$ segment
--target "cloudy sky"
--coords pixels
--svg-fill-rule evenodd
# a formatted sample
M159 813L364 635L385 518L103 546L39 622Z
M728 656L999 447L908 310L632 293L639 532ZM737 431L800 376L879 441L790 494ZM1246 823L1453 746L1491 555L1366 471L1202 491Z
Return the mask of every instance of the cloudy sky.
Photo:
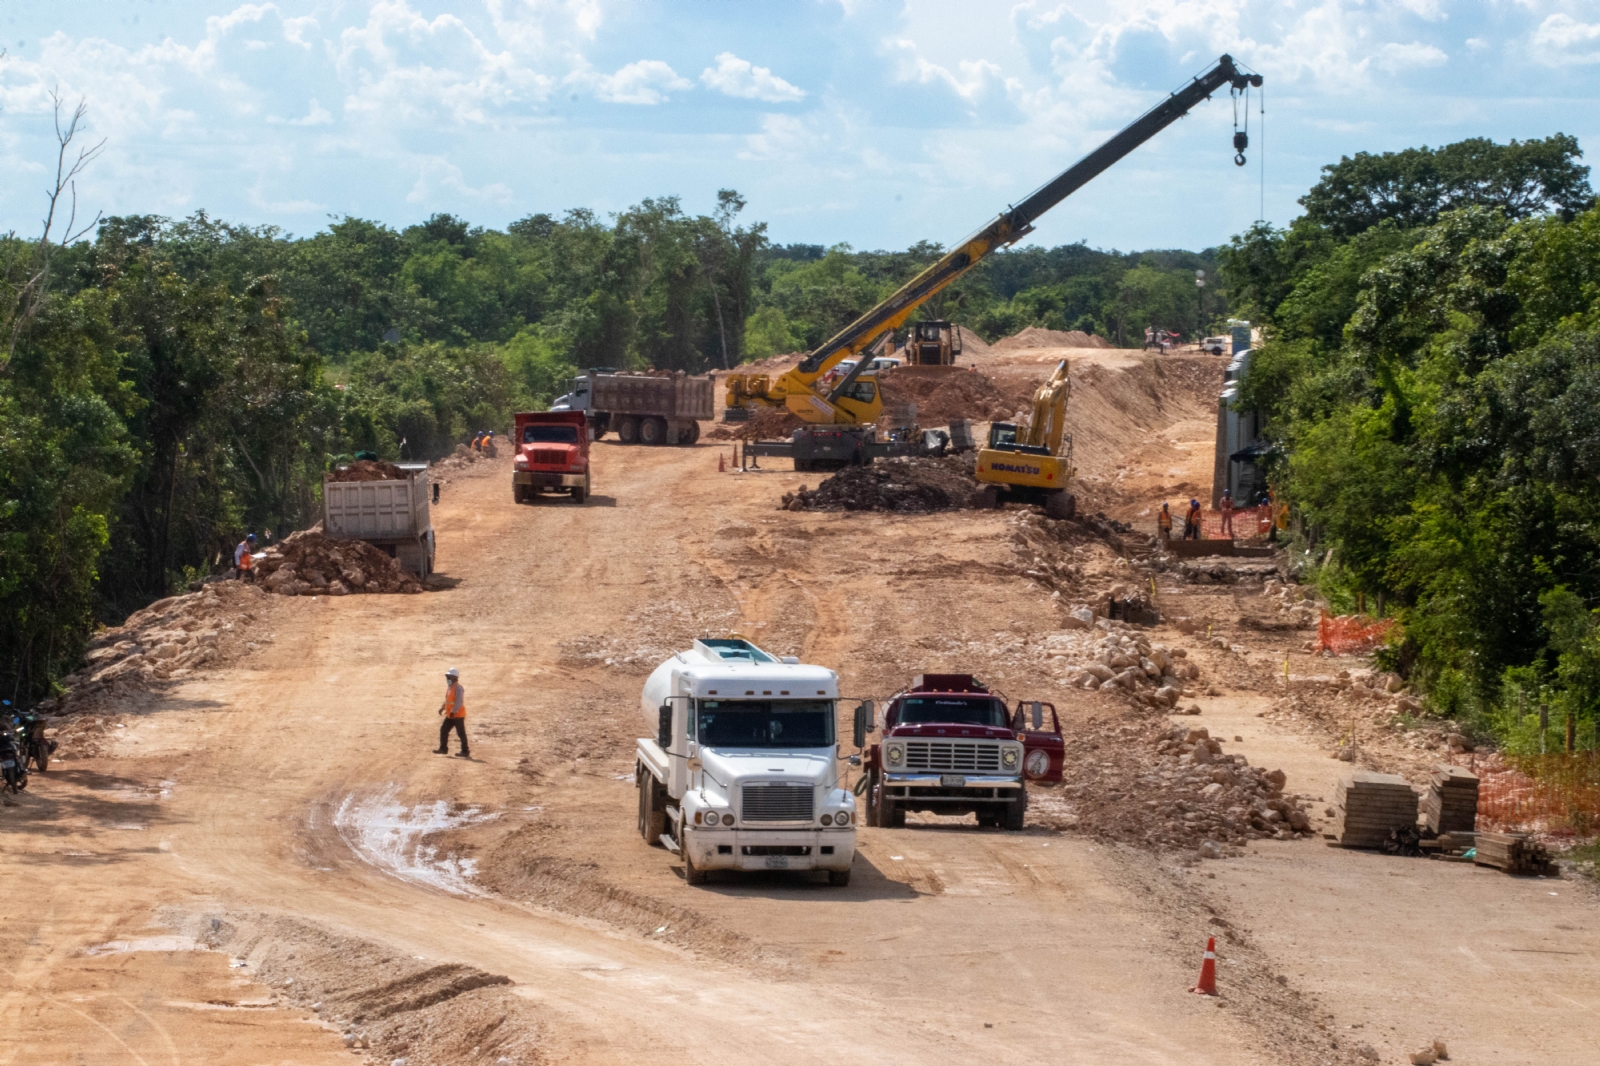
M688 211L709 211L718 187L738 188L777 241L897 248L922 238L950 244L1069 164L1225 51L1266 76L1265 138L1252 112L1250 165L1235 168L1229 143L1235 114L1226 94L1203 106L1045 217L1033 240L1053 245L1080 239L1105 248L1200 247L1221 242L1260 215L1284 224L1321 165L1344 154L1487 136L1500 140L1573 133L1590 152L1600 148L1600 3L1553 0L1307 0L1025 0L1021 2L825 0L289 0L245 4L196 0L8 0L0 19L0 229L36 232L53 148L50 93L88 101L91 137L107 145L78 190L88 210L180 216L195 211L307 235L346 213L403 225L443 210L495 227L532 213L587 207L604 214L651 196L679 195Z

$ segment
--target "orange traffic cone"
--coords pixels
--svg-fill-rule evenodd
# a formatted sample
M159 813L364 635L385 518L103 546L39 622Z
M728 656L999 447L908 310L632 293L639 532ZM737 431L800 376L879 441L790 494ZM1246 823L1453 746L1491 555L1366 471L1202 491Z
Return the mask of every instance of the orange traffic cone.
M1209 936L1198 984L1189 991L1199 994L1214 996L1218 995L1216 984L1216 971L1215 938Z
M726 468L725 461L725 454L719 451L718 472L725 472Z

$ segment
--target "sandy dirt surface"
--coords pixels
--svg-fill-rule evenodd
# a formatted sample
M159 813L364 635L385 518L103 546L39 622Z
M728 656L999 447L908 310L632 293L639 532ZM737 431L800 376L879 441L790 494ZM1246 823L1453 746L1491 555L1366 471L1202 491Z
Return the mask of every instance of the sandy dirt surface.
M1202 862L1189 853L1148 853L1037 825L1012 835L964 820L914 816L904 830L862 829L852 885L839 890L804 875L727 876L689 888L677 858L638 839L631 777L641 681L659 661L700 634L741 632L769 648L839 669L843 694L883 699L921 670L973 670L1012 697L1054 700L1070 729L1161 717L1047 669L1037 648L1061 627L1062 606L1013 551L1014 512L898 514L779 511L780 497L816 475L715 472L726 443L655 449L599 443L591 501L512 505L508 458L456 473L435 510L439 575L424 595L283 598L254 621L255 653L178 680L102 723L95 754L71 751L0 817L5 849L0 1022L11 1036L0 1062L170 1063L341 1062L803 1063L864 1054L883 1062L1358 1063L1361 1042L1395 1063L1402 1048L1441 1035L1458 1061L1576 1061L1577 1018L1594 1005L1594 901L1572 884L1328 849L1317 839L1250 843L1245 858ZM1321 735L1266 717L1282 655L1304 635L1249 628L1260 586L1196 587L1162 577L1162 606L1249 648L1241 655L1163 625L1157 638L1187 644L1203 668L1200 722L1258 764L1284 767L1297 794L1326 797L1339 770ZM1073 399L1103 432L1078 448L1110 507L1134 508L1148 484L1192 479L1180 448L1199 452L1212 363L1185 375L1137 353L1085 350ZM473 759L434 755L444 668L462 670ZM1104 545L1078 554L1084 596L1127 573ZM1190 996L1207 935L1218 935L1222 998ZM1051 353L1001 352L995 370L1048 374ZM1154 414L1133 402L1155 391Z

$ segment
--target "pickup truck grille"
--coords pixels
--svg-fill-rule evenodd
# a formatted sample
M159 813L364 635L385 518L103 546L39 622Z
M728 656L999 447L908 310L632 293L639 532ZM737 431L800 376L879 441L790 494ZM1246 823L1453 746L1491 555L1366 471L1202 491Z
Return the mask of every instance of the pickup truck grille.
M809 785L776 785L745 785L742 790L742 820L748 822L772 822L811 821L814 813L814 788Z
M992 743L933 740L907 740L906 745L906 769L913 772L924 771L982 773L999 773L1001 768L999 744Z
M559 466L566 466L568 461L568 452L560 449L533 449L528 457L531 465Z

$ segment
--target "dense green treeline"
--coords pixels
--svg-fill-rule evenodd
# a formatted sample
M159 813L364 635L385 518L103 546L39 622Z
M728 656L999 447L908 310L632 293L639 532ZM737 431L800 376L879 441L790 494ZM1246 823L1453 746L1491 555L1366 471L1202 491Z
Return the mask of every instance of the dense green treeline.
M1428 691L1433 709L1495 732L1514 748L1539 750L1539 706L1560 731L1571 714L1583 746L1593 746L1600 704L1600 374L1600 218L1575 139L1561 136L1503 146L1484 141L1342 160L1301 201L1308 211L1285 231L1260 226L1236 238L1221 256L1242 308L1270 324L1244 383L1243 402L1264 412L1268 435L1279 443L1271 477L1315 532L1319 582L1336 603L1350 609L1357 593L1399 615L1405 639L1384 654Z

